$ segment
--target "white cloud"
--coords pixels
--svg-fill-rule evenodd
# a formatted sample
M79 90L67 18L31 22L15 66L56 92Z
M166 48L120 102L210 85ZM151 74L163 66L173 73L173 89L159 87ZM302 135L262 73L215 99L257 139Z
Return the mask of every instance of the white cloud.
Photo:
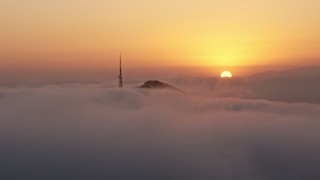
M184 95L176 92L159 90L154 91L132 88L119 89L90 85L52 86L38 88L0 89L0 133L1 147L0 152L2 179L7 179L11 177L19 179L291 179L320 179L318 169L320 162L319 150L320 124L320 105L310 104L297 103L293 104L260 100L247 100L236 98L221 98L209 96Z

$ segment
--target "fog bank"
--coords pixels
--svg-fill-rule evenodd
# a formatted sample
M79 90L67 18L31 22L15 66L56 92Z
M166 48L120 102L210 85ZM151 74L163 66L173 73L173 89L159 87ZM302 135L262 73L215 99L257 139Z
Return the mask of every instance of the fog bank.
M102 85L54 85L37 88L1 88L0 93L0 133L1 147L0 152L1 170L0 179L178 179L254 179L272 180L277 179L320 179L318 168L320 164L319 146L320 128L320 106L316 104L278 102L263 100L253 100L237 98L226 98L216 95L208 96L189 94L188 96L172 91L161 90L151 91L128 87L121 89L106 87Z

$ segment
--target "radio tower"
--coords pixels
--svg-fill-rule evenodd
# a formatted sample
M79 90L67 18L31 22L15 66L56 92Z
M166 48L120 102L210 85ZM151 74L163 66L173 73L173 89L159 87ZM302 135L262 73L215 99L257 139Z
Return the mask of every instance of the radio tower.
M118 75L119 79L119 88L122 88L123 87L123 83L122 70L122 58L120 53L120 63L119 76Z

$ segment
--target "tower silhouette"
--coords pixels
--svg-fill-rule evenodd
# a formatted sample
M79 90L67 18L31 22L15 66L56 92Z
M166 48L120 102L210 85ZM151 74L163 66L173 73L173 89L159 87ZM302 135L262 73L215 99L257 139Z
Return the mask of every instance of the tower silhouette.
M119 79L119 88L122 88L123 87L123 83L122 70L122 57L120 53L120 63L119 76L118 75Z

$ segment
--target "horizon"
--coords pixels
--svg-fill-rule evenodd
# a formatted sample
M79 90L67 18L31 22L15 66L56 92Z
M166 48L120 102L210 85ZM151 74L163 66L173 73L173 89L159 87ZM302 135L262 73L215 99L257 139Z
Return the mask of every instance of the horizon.
M127 67L125 59L122 62L123 65L124 83L132 81L139 81L143 82L149 80L165 80L192 78L220 78L221 72L226 71L232 72L234 78L246 78L258 74L270 72L278 72L299 69L309 69L320 68L320 66L295 66L281 65L283 66L271 65L245 66L230 66L226 67L220 66L208 67L204 66L192 67L175 67L171 66L165 67ZM66 68L60 69L57 67L53 67L49 69L31 69L24 67L17 68L15 71L5 69L0 72L0 87L7 84L33 83L38 84L44 83L48 84L61 83L67 83L90 82L94 83L109 82L113 82L118 80L119 70L119 64L115 64L115 68L107 68L103 67L95 68L72 68L70 69Z

